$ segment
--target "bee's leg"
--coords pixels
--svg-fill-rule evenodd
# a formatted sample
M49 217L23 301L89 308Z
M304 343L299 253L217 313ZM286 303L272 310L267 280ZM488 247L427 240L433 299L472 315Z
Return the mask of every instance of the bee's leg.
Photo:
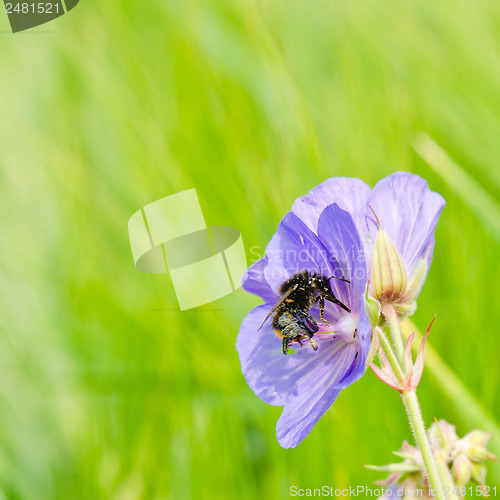
M296 336L296 332L294 329L293 324L288 324L282 329L281 334L283 336L282 343L282 348L283 354L287 355L288 351L289 345L291 341L295 340Z
M324 315L324 309L325 305L324 298L323 296L319 296L318 299L319 299L320 317L321 321L327 326L328 326L328 321L325 320Z
M283 335L282 346L282 350L284 355L286 355L288 352L288 347L289 341L288 337L284 336Z
M311 335L309 338L309 342L314 350L315 351L319 350L317 345Z
M336 298L335 297L329 298L327 297L328 300L334 304L335 304L339 306L343 309L349 313L352 311L344 304Z

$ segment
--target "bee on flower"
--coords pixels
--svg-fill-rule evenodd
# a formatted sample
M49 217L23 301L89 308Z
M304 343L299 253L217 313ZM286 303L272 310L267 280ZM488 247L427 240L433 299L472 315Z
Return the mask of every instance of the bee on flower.
M379 311L384 315L407 315L412 313L432 260L435 228L444 204L443 198L429 189L426 181L410 173L398 172L380 181L372 191L362 180L351 178L330 178L296 201L282 220L267 247L265 256L250 267L243 278L242 285L245 290L261 297L265 303L251 310L242 323L236 345L246 381L255 393L267 403L284 407L276 428L278 442L285 448L295 447L302 441L333 403L341 391L360 378L365 372L372 341L372 325L377 324ZM298 283L292 280L298 276L319 276L326 279L324 292L311 295L307 307L293 308L289 303L295 299L285 294ZM283 322L265 320L277 310L276 304L282 306L280 312L288 313ZM375 308L365 307L366 291ZM313 348L302 348L302 340L308 340Z

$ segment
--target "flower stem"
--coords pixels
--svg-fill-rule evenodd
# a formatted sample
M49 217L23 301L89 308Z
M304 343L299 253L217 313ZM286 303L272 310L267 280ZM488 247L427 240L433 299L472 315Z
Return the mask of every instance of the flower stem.
M417 396L415 390L403 391L401 395L407 411L409 420L416 442L421 453L424 463L430 488L435 499L440 500L444 500L444 492L441 480L428 440Z
M459 500L463 500L463 497L458 494L459 489L457 488L447 463L443 458L438 456L439 457L435 457L435 461L438 472L441 479L443 488L445 488L445 494L453 499Z
M396 352L397 357L403 372L406 372L406 362L405 355L404 346L400 329L399 319L393 305L389 303L385 303L382 309L383 314L387 321L391 335L391 339L394 345Z
M382 329L380 327L376 327L375 330L380 345L384 351L394 373L399 383L404 383L404 374L396 357L390 343Z
M433 495L436 500L445 500L442 477L439 473L437 465L429 443L418 399L415 388L407 390L400 390L403 401L407 411L409 422L417 444L422 456L426 472L429 485ZM407 372L406 362L403 342L398 318L394 307L390 304L385 304L383 308L383 312L389 326L392 340L396 350L396 355L383 332L379 332L377 326L377 332L380 343L390 363L396 377L400 381L405 379ZM450 486L449 481L446 481L447 477L445 477L446 486Z

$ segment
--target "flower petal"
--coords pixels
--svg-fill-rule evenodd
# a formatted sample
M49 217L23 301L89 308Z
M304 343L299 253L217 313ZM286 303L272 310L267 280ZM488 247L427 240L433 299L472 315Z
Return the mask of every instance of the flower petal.
M339 339L329 339L321 343L317 340L318 346L321 346L320 356L316 360L316 364L309 366L310 371L307 375L299 377L294 376L296 383L295 391L286 399L285 406L276 428L278 441L282 447L289 448L297 446L305 437L333 403L342 389L348 386L357 380L366 372L366 362L371 342L371 328L364 310L358 326L357 342L346 343ZM288 377L288 372L281 372L284 376Z
M318 221L321 213L327 206L333 203L337 203L340 208L350 213L357 227L363 242L367 232L366 209L371 193L371 188L358 178L337 177L328 179L321 184L310 191L308 195L302 196L295 201L292 207L292 212L296 214L313 232L317 232Z
M330 266L328 252L317 236L293 213L289 211L280 223L277 232L272 238L266 250L266 255L268 259L268 263L264 271L265 278L275 293L279 295L279 289L282 283L296 273L305 270L332 274L333 270Z
M334 402L340 393L342 389L331 390L320 393L317 391L311 391L305 394L303 398L297 398L294 403L286 406L283 411L276 425L276 433L279 444L284 448L293 448L300 444L309 433L314 426Z
M240 328L236 343L236 348L238 352L244 377L252 390L265 402L275 405L284 405L287 397L287 390L278 392L275 386L287 357L281 351L281 341L272 330L270 319L258 330L273 305L267 304L255 307L245 318ZM290 381L292 390L294 381Z
M281 239L280 235L277 231L272 237L266 249L267 264L264 270L264 275L272 290L275 295L279 296L280 294L279 290L282 283L287 280L290 276L283 264L283 254L281 248Z
M332 289L337 298L347 305L352 310L360 310L362 306L361 298L364 292L366 284L366 265L362 246L357 229L350 214L342 209L335 203L325 208L321 214L318 223L318 236L330 254L330 267L334 276L347 278L351 283L346 283L335 279L331 280Z
M268 283L265 277L265 269L268 263L267 256L259 260L249 267L247 271L244 274L241 281L243 289L248 292L260 296L265 302L272 303L278 301L278 296L273 291L271 287Z
M359 320L356 335L357 343L359 347L358 354L355 358L353 363L340 382L335 386L338 388L345 388L363 376L366 370L366 365L372 342L372 329L366 312L363 307L361 310L361 316Z
M370 201L370 205L379 218L382 228L385 230L400 253L407 268L410 277L420 259L426 258L430 268L434 243L434 231L445 202L442 196L430 190L426 181L418 176L407 172L397 172L381 180L374 188ZM373 236L378 231L373 213L370 218L369 228Z
M357 343L346 343L337 339L331 339L321 354L322 359L314 367L309 374L298 382L294 393L290 395L280 418L277 423L276 431L278 440L282 447L289 448L297 446L306 436L317 422L331 406L342 389L336 387L350 370L355 359L358 348Z

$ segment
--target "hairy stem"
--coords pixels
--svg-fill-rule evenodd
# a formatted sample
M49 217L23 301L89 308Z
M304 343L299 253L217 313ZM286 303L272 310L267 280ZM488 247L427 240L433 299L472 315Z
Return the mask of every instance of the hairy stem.
M452 499L458 500L462 500L464 498L458 494L458 488L457 490L456 485L447 463L443 458L438 456L439 457L435 457L435 460L438 472L441 479L442 485L445 491L445 495ZM453 493L455 490L457 493Z
M435 499L440 500L444 500L445 497L441 479L434 458L427 436L426 431L417 396L415 390L401 392L401 395L406 408L410 424L412 430L418 447L422 455L430 488Z
M385 353L398 382L403 383L405 377L398 360L394 352L390 343L382 329L380 327L376 327L375 330L380 345Z
M450 494L453 489L453 481L448 470L446 475L443 471L439 472L436 462L429 443L415 387L408 391L405 382L407 371L405 355L399 320L393 305L385 304L383 308L383 313L389 325L392 341L396 350L395 354L388 340L378 326L376 330L380 344L386 355L396 377L401 384L400 392L407 411L409 422L417 444L422 456L431 494L438 500L445 500L445 494L443 484L450 488Z
M396 312L392 304L386 303L382 308L382 312L388 324L391 335L391 339L394 345L396 352L397 357L403 372L406 372L406 364L404 346L400 329L400 325L398 317Z

